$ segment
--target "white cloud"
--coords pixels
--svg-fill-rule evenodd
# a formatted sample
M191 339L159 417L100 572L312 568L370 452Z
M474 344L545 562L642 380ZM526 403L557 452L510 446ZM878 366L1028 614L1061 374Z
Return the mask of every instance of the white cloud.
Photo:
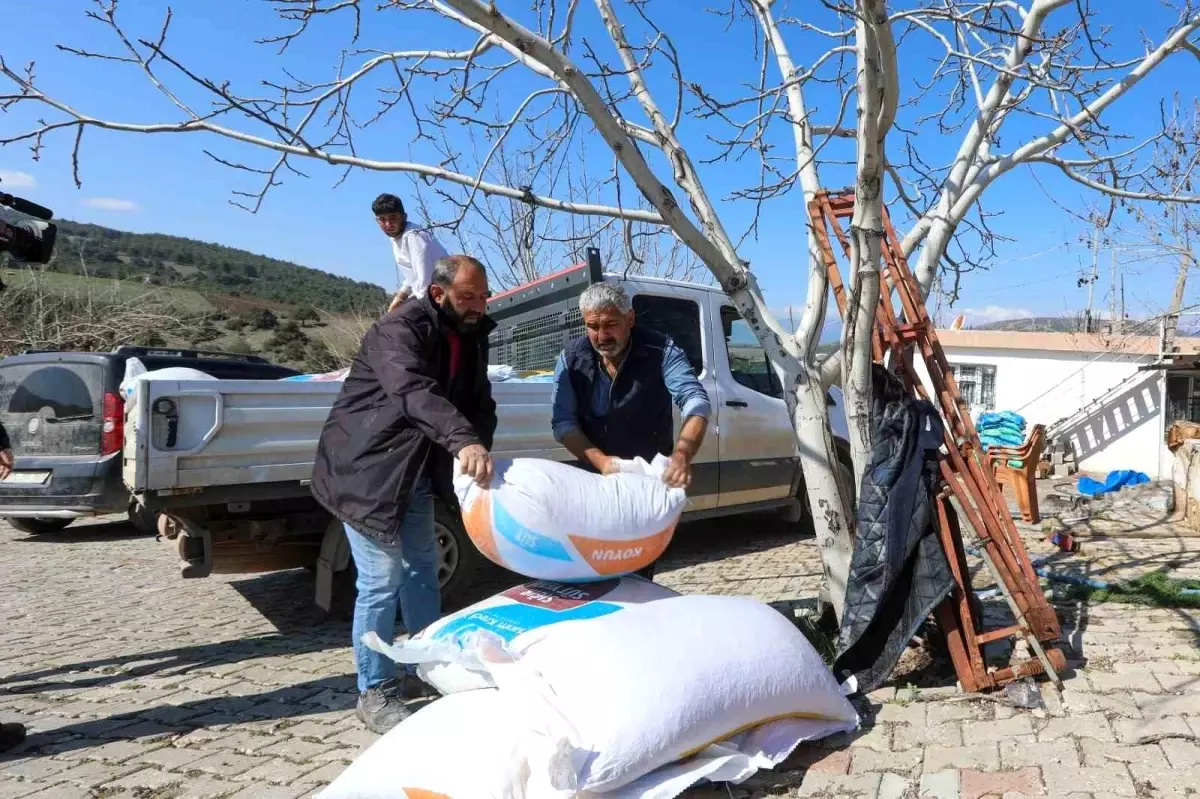
M988 305L978 308L949 309L949 315L956 316L961 312L965 317L965 323L972 326L984 323L995 322L1004 320L1026 318L1034 316L1033 312L1027 308L1010 307L995 305Z
M93 208L109 211L124 212L131 212L139 210L140 206L134 201L124 199L101 197L85 199L85 204Z
M6 190L19 189L26 189L35 187L37 182L33 176L26 172L5 170L0 170L0 189Z

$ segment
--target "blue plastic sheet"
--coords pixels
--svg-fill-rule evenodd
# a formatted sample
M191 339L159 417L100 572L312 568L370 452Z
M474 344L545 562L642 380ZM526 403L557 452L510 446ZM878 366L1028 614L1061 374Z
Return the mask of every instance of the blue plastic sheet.
M1124 487L1142 484L1150 482L1148 475L1134 470L1114 470L1109 472L1105 480L1101 482L1086 476L1082 476L1078 479L1077 488L1080 493L1090 497L1119 490Z

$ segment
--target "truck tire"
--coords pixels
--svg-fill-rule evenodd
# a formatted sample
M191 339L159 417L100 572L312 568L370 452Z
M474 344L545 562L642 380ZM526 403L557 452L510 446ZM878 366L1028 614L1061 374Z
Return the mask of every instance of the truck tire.
M454 606L471 584L480 563L480 554L463 527L459 514L438 501L435 510L435 534L437 538L439 561L438 575L443 607Z
M480 563L480 555L462 526L460 516L439 501L435 504L435 536L437 540L439 559L438 577L443 610L455 607L471 584ZM330 611L335 618L347 620L352 618L356 592L355 585L357 572L352 558L345 569L334 574L333 598Z
M53 533L63 530L74 521L70 518L51 518L39 517L37 518L9 518L5 520L16 530L32 535L40 535Z
M139 532L148 535L158 535L158 514L148 510L140 503L132 502L128 510L128 518L131 525Z

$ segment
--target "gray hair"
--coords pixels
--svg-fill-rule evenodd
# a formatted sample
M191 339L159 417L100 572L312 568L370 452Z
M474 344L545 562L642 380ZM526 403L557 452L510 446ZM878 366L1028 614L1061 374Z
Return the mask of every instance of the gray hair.
M612 309L620 313L628 313L632 308L630 300L623 287L615 283L601 282L589 286L581 295L579 304L581 312L585 314L601 311L607 309Z
M460 268L469 265L475 267L482 273L486 275L486 268L475 258L465 255L448 255L436 261L432 272L431 283L447 288L452 284Z

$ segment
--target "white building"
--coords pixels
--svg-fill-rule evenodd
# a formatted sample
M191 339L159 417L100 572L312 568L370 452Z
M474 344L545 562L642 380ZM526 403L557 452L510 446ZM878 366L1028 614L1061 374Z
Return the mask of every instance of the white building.
M1137 469L1156 479L1170 477L1172 459L1164 444L1166 426L1178 419L1200 421L1200 411L1200 376L1174 374L1168 379L1163 371L1139 371L1139 367L1156 361L1160 340L1155 336L1028 332L939 330L938 335L964 398L970 403L973 417L984 411L1014 411L1025 417L1029 426L1055 423L1075 416L1062 434L1071 441L1081 470L1105 473L1114 469ZM1200 353L1200 337L1176 340L1177 348L1184 353Z

